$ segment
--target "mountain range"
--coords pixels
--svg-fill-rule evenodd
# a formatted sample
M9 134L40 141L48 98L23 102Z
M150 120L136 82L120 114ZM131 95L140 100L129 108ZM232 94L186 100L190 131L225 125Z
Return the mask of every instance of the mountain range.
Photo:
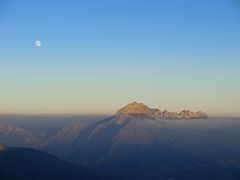
M150 108L142 103L139 103L135 101L118 110L114 116L98 121L84 128L82 124L78 122L73 122L67 125L49 140L45 147L45 150L52 153L61 155L60 156L68 154L76 154L74 153L80 154L77 149L93 149L87 146L89 142L91 145L92 138L95 141L100 141L97 143L102 143L108 139L111 141L116 139L124 134L125 129L140 129L138 126L145 122L157 121L163 119L207 119L208 117L205 113L199 112L195 113L188 111L183 111L179 113L173 113L171 112L167 113L166 109L163 113L157 108ZM137 132L138 137L143 134ZM104 136L105 140L101 140L102 136ZM147 134L149 132L141 132ZM112 144L112 142L108 142L106 143ZM102 152L98 149L98 153ZM82 143L85 145L82 148ZM138 140L141 141L145 138Z
M104 172L106 171L110 172L118 177L129 179L166 179L170 178L177 179L200 179L204 178L207 172L212 179L218 179L236 176L236 171L231 172L231 162L227 159L222 165L215 161L221 156L221 150L214 147L214 155L207 150L208 139L205 144L199 142L198 136L194 135L190 141L180 133L176 132L167 126L163 128L162 123L184 120L184 122L194 120L201 121L209 116L201 112L195 113L188 111L182 111L174 116L170 113L166 116L158 109L152 109L141 103L133 102L118 110L115 115L92 124L81 130L78 135L67 148L65 146L63 153L59 152L59 156L72 162L81 164L94 169L100 169ZM233 154L239 154L235 152L230 152ZM194 151L189 154L189 150ZM235 162L239 164L239 159ZM189 132L187 129L184 133Z
M3 134L3 130L8 132L9 137L15 137L16 133L24 137L22 141L23 146L29 146L29 144L24 144L30 137L34 137L33 145L39 143L39 145L33 147L57 157L73 165L73 164L82 168L91 170L91 172L103 174L107 172L108 176L114 179L141 179L139 180L154 179L238 179L240 176L240 143L235 142L234 138L239 136L240 123L235 122L231 125L221 121L209 119L207 115L200 111L195 113L190 111L184 110L179 113L169 112L166 110L162 111L157 108L150 108L142 103L134 102L119 109L114 115L92 123L88 124L81 122L71 122L46 139L42 139L32 134L30 130L23 129L17 131L10 128L4 128L0 129L0 135ZM3 146L0 146L3 152L7 149Z

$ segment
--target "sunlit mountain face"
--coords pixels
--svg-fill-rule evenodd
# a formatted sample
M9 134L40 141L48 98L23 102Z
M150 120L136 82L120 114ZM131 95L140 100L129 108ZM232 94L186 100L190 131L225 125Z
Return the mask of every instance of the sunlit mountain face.
M35 128L30 128L26 129L11 125L2 125L0 131L0 137L2 142L5 137L4 145L0 146L1 154L5 154L6 150L10 149L9 146L31 147L47 153L47 156L56 157L63 160L76 168L80 168L85 178L97 178L102 177L110 179L198 179L236 179L240 178L240 143L236 137L240 137L240 119L222 119L212 118L200 111L195 113L187 110L184 110L178 113L173 112L163 111L157 108L150 108L143 103L133 102L118 110L115 115L102 119L87 122L76 120L61 125L63 126L50 133L44 139L34 134ZM74 171L66 170L77 177L80 174L74 174ZM35 158L35 154L32 153L30 159ZM23 153L22 157L29 155ZM16 137L21 137L17 141Z

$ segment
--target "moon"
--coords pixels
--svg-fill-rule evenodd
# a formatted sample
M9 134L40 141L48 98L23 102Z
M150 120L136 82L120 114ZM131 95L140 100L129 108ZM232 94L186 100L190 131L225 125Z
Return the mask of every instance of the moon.
M40 40L36 40L35 42L35 46L39 48L40 46L41 48L41 44L42 44Z

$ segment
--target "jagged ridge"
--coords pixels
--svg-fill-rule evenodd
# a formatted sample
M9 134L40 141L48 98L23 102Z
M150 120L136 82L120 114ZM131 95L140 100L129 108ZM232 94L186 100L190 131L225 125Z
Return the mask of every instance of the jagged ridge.
M142 103L139 103L135 101L136 102L131 103L126 106L122 108L117 111L116 116L136 115L146 115L146 116L159 118L166 119L207 119L208 117L206 114L200 111L196 112L192 112L188 110L184 110L179 113L173 112L169 112L166 110L165 109L162 113L160 109L156 108L150 108Z

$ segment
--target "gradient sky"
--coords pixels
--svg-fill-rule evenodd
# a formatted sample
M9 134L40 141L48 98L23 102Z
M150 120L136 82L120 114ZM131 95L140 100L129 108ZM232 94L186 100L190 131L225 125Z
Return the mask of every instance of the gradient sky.
M106 0L51 1L47 0L0 0L0 113L28 113L32 114L47 113L87 114L96 113L113 113L120 107L134 100L143 102L151 107L158 107L162 110L179 111L183 109L200 110L204 111L210 115L229 116L240 116L240 4L238 0L203 0L199 1L187 0L122 0L118 1ZM36 48L33 42L38 39L43 43L42 48Z

